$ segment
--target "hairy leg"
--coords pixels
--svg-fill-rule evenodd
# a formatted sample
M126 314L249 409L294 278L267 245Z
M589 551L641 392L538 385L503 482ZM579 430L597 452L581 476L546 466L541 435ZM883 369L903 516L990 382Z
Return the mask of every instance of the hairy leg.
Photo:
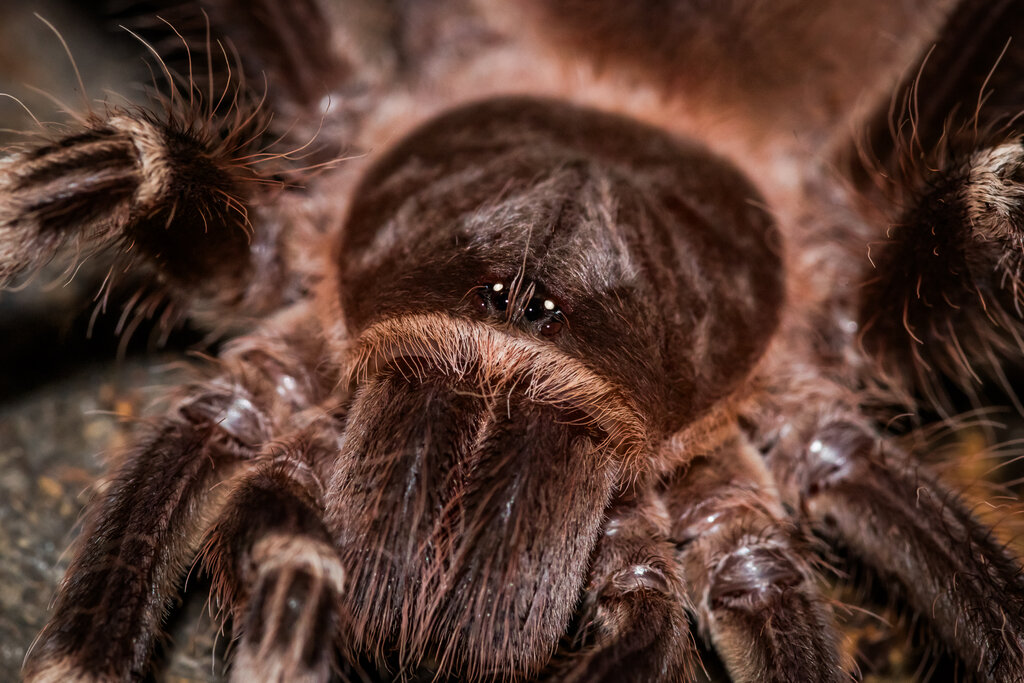
M951 159L928 179L927 189L918 196L890 230L888 240L871 246L873 269L861 291L860 312L866 349L878 359L885 375L916 387L932 401L944 406L944 393L936 370L971 392L986 378L995 380L1012 396L1014 391L1001 366L1008 359L1018 358L1024 345L1024 326L1021 319L1024 289L1024 148L1017 139L992 147L981 148Z
M250 256L253 229L248 200L261 180L243 159L248 152L244 140L252 131L243 126L222 140L203 112L191 110L169 111L164 120L137 111L115 110L104 116L92 115L81 119L73 132L13 154L0 165L0 244L0 283L9 283L18 273L35 269L51 259L61 245L70 242L82 255L118 243L126 258L142 258L173 285L228 299L238 296L244 278L252 276L253 260Z
M241 338L228 347L222 357L224 373L212 381L183 388L184 396L171 416L155 424L152 434L125 455L120 470L90 507L77 553L59 590L52 616L25 663L28 680L65 680L69 678L120 680L144 677L170 600L177 594L179 582L229 489L215 485L251 463L272 436L294 432L292 423L305 424L311 418L305 410L323 400L337 381L322 358L317 336L311 332L312 319L298 310L267 325L260 336ZM316 416L330 415L330 409L314 408Z
M225 393L204 395L184 405L176 418L165 421L150 438L129 453L124 465L90 509L77 553L59 590L49 622L33 646L24 668L27 681L91 680L129 680L144 677L170 600L177 594L179 580L197 548L206 522L206 514L223 500L212 487L245 459L248 449L221 424L239 404L239 397Z
M859 319L865 348L876 357L886 378L907 386L940 407L950 410L942 380L944 375L972 395L986 379L998 382L1009 395L1015 394L1001 366L1009 359L1019 359L1023 342L1021 274L1024 263L1024 148L1020 141L1024 93L1019 76L1024 66L1024 47L1017 38L1024 26L1024 7L1013 1L961 0L938 33L936 42L890 98L886 97L856 145L851 174L870 220L878 226L879 238L869 245L867 272L859 292Z
M1024 674L1024 577L1019 563L993 533L972 516L961 499L906 456L856 422L839 420L824 424L802 448L777 449L769 459L780 485L795 494L791 503L817 529L890 584L928 622L944 643L987 681L1019 680Z
M116 15L151 43L160 46L162 59L179 74L189 74L201 91L215 90L230 78L238 78L237 65L247 75L253 90L267 89L267 100L276 117L268 123L274 135L293 141L308 141L320 125L332 126L360 113L370 90L398 67L398 61L411 55L397 55L393 43L401 25L397 4L386 0L299 0L292 2L218 0L149 0L142 9L133 6ZM230 49L232 60L221 58ZM152 16L162 16L166 21L153 21ZM321 140L321 144L332 145L333 141Z
M1024 24L1020 2L963 0L949 18L935 46L870 123L853 175L884 238L869 246L871 267L859 292L861 339L878 365L865 367L860 379L871 385L880 369L885 386L914 401L922 397L947 413L956 410L947 396L947 377L972 397L984 391L986 382L996 382L1024 410L1003 367L1018 360L1023 347L1021 271L1024 264L1024 150L1018 137L1024 100L1020 77L1024 54L1017 36ZM1024 584L1019 561L970 513L963 500L914 462L913 456L883 441L850 407L838 408L794 441L774 449L771 465L791 504L803 511L811 523L892 585L931 626L949 648L989 680L1017 680L1024 674Z
M341 597L346 575L323 521L323 485L315 470L327 460L336 456L325 444L299 437L293 445L275 445L271 462L241 477L210 534L204 553L204 563L213 575L219 604L232 615L238 640L232 667L232 680L325 681L329 675L340 627ZM321 434L331 434L330 426Z
M1024 105L1024 94L1019 77L1024 65L1024 48L1017 39L1024 24L1024 9L1014 0L957 0L951 3L944 20L936 26L934 40L928 40L918 62L905 72L894 93L883 93L875 110L869 114L863 137L855 141L855 149L847 148L853 177L862 187L897 193L907 190L906 181L920 180L919 171L937 168L936 163L921 162L928 156L977 146L994 132L1012 125Z
M639 499L621 501L610 510L591 568L591 579L584 598L580 626L586 647L582 652L556 665L553 680L586 682L601 681L671 682L692 680L697 657L686 613L688 603L673 546L666 540L667 524L664 507L652 495Z
M724 661L733 681L849 681L848 666L839 655L839 640L830 609L819 590L816 574L805 558L808 550L796 541L775 493L775 488L757 453L739 436L711 455L698 460L668 483L665 497L689 597L702 633Z

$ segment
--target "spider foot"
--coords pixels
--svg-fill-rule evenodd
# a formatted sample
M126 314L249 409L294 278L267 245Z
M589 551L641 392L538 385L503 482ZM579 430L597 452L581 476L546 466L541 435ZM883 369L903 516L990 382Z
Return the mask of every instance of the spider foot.
M718 653L734 681L848 681L850 664L840 655L839 640L831 611L817 584L816 574L805 558L805 553L770 486L763 485L767 475L759 458L746 443L740 440L724 446L713 463L703 458L693 462L685 475L669 482L666 499L688 592L702 636Z
M330 674L337 627L337 612L343 575L333 549L314 540L300 537L268 537L255 546L252 558L259 566L257 583L245 609L242 625L242 634L233 666L232 679L240 681L325 681Z
M585 649L557 668L555 680L579 683L622 681L626 682L687 681L692 679L696 652L685 610L686 600L671 544L657 538L664 536L655 525L661 506L649 500L621 502L611 513L592 570L591 589L586 596L580 620Z
M280 465L272 465L247 474L237 487L209 535L202 559L213 575L220 603L230 610L241 633L232 669L232 681L324 681L329 677L340 621L340 600L346 577L338 556L323 525L315 493L316 481L302 474L302 467L292 470ZM295 463L303 457L302 450L285 456Z
M596 632L596 643L572 660L572 664L559 673L557 680L577 683L610 682L686 681L693 668L693 647L685 614L680 603L667 592L666 577L656 570L648 570L646 579L636 577L635 569L624 569L621 576L611 579L614 586L606 589L598 600L589 618ZM625 583L633 583L624 591L620 590Z
M104 250L115 251L124 270L140 262L156 270L164 283L220 301L230 301L242 295L253 266L250 248L265 242L252 221L250 199L256 188L271 181L260 177L244 160L252 145L235 133L225 137L216 132L201 111L168 112L165 119L142 111L114 109L104 116L80 117L73 132L34 146L27 146L0 161L0 287L10 286L23 276L40 270L66 245L73 258L80 259Z

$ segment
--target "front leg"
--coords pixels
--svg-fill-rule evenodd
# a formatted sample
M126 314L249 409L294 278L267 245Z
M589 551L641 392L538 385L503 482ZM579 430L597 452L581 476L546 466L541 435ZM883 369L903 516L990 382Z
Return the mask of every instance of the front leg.
M840 657L839 639L831 612L817 585L815 572L806 560L780 505L775 488L757 453L739 436L706 458L699 458L667 484L665 498L687 590L702 636L712 645L725 664L733 681L787 683L791 681L839 682L852 680L846 672L850 665Z
M217 485L242 470L250 470L270 439L286 432L291 416L322 401L338 379L328 373L308 317L302 317L275 331L269 325L263 335L238 339L221 355L225 371L218 379L184 388L187 393L174 414L157 423L151 436L127 453L120 469L89 508L75 556L59 589L49 621L31 649L25 665L26 681L120 681L145 679L168 607L204 536L231 489Z
M329 466L336 453L314 434L301 433L286 443L278 442L269 463L242 476L234 484L231 496L210 532L201 560L214 578L218 604L233 617L236 646L231 675L232 681L328 681L343 613L342 602L345 573L323 521L322 483L317 471ZM338 430L333 420L324 420L308 432L320 429L333 436Z
M943 375L969 394L983 393L980 384L994 380L1013 399L1015 392L1001 365L1019 359L1024 343L1022 272L1024 253L1024 152L1019 136L1024 105L1024 43L1018 39L1024 27L1024 4L1010 0L960 0L937 35L935 43L892 95L884 95L855 147L852 177L882 235L867 247L866 276L858 291L863 345L878 361L887 381L952 413Z
M227 302L241 297L247 279L257 275L254 245L266 252L275 238L262 226L256 231L252 201L256 189L267 182L252 168L252 122L223 133L207 120L210 114L196 108L169 112L164 119L138 110L113 110L107 115L81 118L76 132L18 152L0 162L0 286L11 284L20 273L33 272L53 258L62 245L69 244L81 256L115 245L128 266L138 260L154 267L163 280L182 291L192 292Z
M235 470L247 450L218 424L227 424L229 430L258 422L253 415L243 415L236 410L247 403L245 396L208 392L185 405L177 417L164 422L150 439L129 453L123 468L89 509L79 548L59 589L49 621L29 652L24 671L27 682L141 680L146 674L168 605L203 533L204 513L219 502L214 485Z
M919 194L889 232L888 240L871 246L871 259L874 267L861 291L861 316L865 346L878 359L887 376L906 381L942 406L943 396L938 370L970 392L986 376L999 382L1011 397L1015 394L1001 367L1002 359L1019 357L1024 338L1024 146L1018 138L950 160L929 178L927 189Z
M767 459L789 502L815 530L843 549L846 556L868 569L931 626L938 640L964 661L980 681L1024 681L1024 572L1009 548L973 516L966 503L919 464L913 456L887 443L855 417L824 421L809 438L783 439Z
M652 497L619 502L611 511L591 571L591 582L584 602L580 627L587 645L584 651L570 660L559 670L555 680L588 683L599 681L649 683L693 680L697 657L685 610L687 603L673 546L665 540L666 520L663 507Z

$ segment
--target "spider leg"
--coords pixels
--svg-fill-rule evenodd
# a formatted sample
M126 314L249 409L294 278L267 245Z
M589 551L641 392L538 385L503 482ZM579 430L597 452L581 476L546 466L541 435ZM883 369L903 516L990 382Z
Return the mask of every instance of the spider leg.
M760 459L749 445L737 438L706 459L700 458L669 482L665 497L686 585L702 635L714 646L734 681L849 681L831 611L818 588L816 575L787 523L773 484Z
M351 0L341 3L306 0L281 4L270 0L240 3L235 0L205 0L183 4L173 1L168 4L171 26L184 32L189 44L202 48L206 26L196 20L205 11L213 33L226 36L242 59L247 73L264 74L276 108L289 120L301 110L315 122L327 110L325 99L332 91L353 95L394 66L395 58L392 45L396 9L378 0ZM333 102L332 107L346 106L347 102Z
M937 150L954 151L965 146L976 147L987 137L1018 119L1024 98L1019 76L1024 60L1024 50L1017 38L1024 23L1024 8L1012 0L957 0L950 9L939 10L946 18L937 27L934 38L925 42L922 56L917 65L907 70L894 95L885 94L867 120L864 138L856 142L861 154L848 149L843 152L852 162L853 177L864 190L878 184L875 190L884 191L890 181L920 180L914 176L918 166L935 169L935 165L921 162L921 156Z
M219 502L213 486L243 461L247 450L230 432L252 420L236 412L244 403L226 393L206 395L183 406L176 417L161 424L154 435L130 453L126 463L91 508L81 537L82 543L60 587L49 621L33 646L25 664L26 681L87 680L124 680L144 677L168 603L176 593L180 576L197 548L205 526L204 513Z
M855 422L835 421L819 429L806 446L784 457L769 458L781 486L797 493L794 502L814 527L897 588L912 608L927 619L939 637L987 681L1020 680L1024 675L1024 577L1019 563L987 527L976 520L958 497L931 475L918 467L906 456Z
M292 245L320 239L319 225L297 240L294 201L306 196L300 184L315 172L359 152L353 149L361 124L377 104L383 84L395 71L394 9L375 0L354 0L343 8L318 0L244 3L222 0L143 3L159 20L134 16L141 8L127 9L118 17L136 28L166 79L165 92L156 96L149 109L113 106L73 117L73 124L26 140L0 162L0 287L9 286L49 262L65 244L79 258L107 249L121 258L110 272L113 276L140 262L152 268L168 289L215 305L215 320L244 308L246 317L272 311L300 296L309 281L298 282L289 268L306 273L310 260L285 248L282 225L287 222ZM247 81L244 72L266 76L259 82Z
M860 299L864 346L878 359L885 374L916 387L938 405L946 405L937 370L971 393L984 375L1000 383L1007 394L1015 393L1001 367L1004 359L1019 357L1024 338L1021 312L1024 296L1024 147L1019 138L995 146L978 149L954 159L928 180L928 189L918 196L890 232L889 240L872 246L873 267Z
M254 256L261 251L276 251L276 237L264 221L254 221L252 197L263 180L247 159L252 151L246 139L254 122L223 135L197 106L193 109L169 107L165 119L139 110L113 109L103 116L80 117L76 131L17 152L0 162L0 285L8 285L20 274L34 271L49 261L63 244L69 244L82 256L116 245L126 267L139 260L154 268L164 281L184 292L194 292L228 304L244 296L247 279L258 275L278 281L277 262Z
M584 599L581 622L584 637L592 641L587 649L557 667L556 681L628 681L647 682L692 680L696 653L686 614L687 600L673 546L665 540L667 527L661 502L647 498L619 502L611 510L591 568L591 580Z
M274 435L294 432L289 423L308 419L303 409L319 404L338 380L324 375L328 364L319 361L321 350L307 325L313 324L308 315L293 320L286 315L257 336L240 338L225 350L222 360L225 370L219 378L185 388L186 394L171 417L154 424L154 433L129 452L116 475L89 508L79 546L57 595L50 619L34 645L24 666L27 681L140 679L146 675L165 612L216 513L225 503L231 488L218 485L240 470L250 468L263 447Z
M870 246L872 268L859 291L861 340L879 366L865 369L869 385L880 368L885 389L908 392L895 398L911 402L922 396L947 414L955 410L945 391L946 377L980 404L977 392L986 380L996 381L1023 411L1003 367L1007 359L1019 360L1022 347L1022 267L1024 263L1024 147L1017 136L1024 99L1019 76L1024 54L1016 37L1024 23L1020 2L959 2L939 34L936 46L901 87L892 103L886 100L868 130L869 162L852 170L869 215L888 228L885 239ZM842 408L791 444L775 448L769 459L789 502L803 511L813 525L890 584L924 617L947 646L988 680L1020 680L1024 675L1024 587L1020 563L985 525L979 524L956 494L914 463L913 456L883 441L847 408Z
M274 457L274 462L243 475L213 528L204 552L204 562L212 573L220 604L231 610L239 636L232 666L231 680L322 681L328 679L341 616L339 610L345 574L323 520L322 489L311 460L327 453L305 445Z
M296 141L308 141L327 114L358 117L372 88L398 68L400 59L415 59L411 55L399 53L394 41L401 30L408 30L400 19L401 10L392 3L375 0L344 0L340 2L310 0L282 3L265 0L246 2L229 0L149 0L140 16L138 6L117 13L117 19L125 21L149 42L159 46L162 60L179 74L188 74L199 93L217 93L229 79L245 79L245 75L260 75L259 82L249 84L255 91L264 88L278 120L267 122L275 134ZM152 22L151 15L163 17L166 21Z
M886 96L857 146L861 153L850 172L872 221L885 228L885 236L869 246L871 266L859 291L859 315L865 349L878 359L885 377L907 385L936 405L952 413L942 381L944 375L972 395L984 379L997 381L1010 396L1015 393L1000 364L1007 358L1018 358L1024 342L1022 271L1024 264L1024 150L1020 138L1024 93L1019 75L1024 64L1024 48L1016 38L1024 27L1024 8L1017 2L960 1L939 32L936 43L891 98Z

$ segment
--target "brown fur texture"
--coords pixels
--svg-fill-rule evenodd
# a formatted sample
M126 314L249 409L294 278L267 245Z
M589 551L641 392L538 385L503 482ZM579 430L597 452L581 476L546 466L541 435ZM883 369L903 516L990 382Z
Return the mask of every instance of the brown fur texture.
M978 3L805 5L755 2L524 3L520 14L494 3L447 0L257 3L205 0L166 7L168 20L140 22L171 84L153 112L113 107L78 117L70 129L14 151L0 168L0 277L7 283L52 258L62 244L113 253L118 269L150 274L187 314L216 329L240 329L204 380L182 388L96 496L51 617L26 662L27 679L136 680L148 675L166 614L191 563L212 576L216 602L234 631L234 679L689 681L697 677L699 645L716 651L733 681L851 680L858 662L842 652L831 604L822 596L817 536L890 588L974 676L990 681L1024 678L1024 589L1020 564L956 495L886 431L894 405L943 404L918 379L936 370L956 381L981 364L996 377L1019 351L1021 149L1002 113L984 114L965 152L945 152L942 112L953 116L985 82L987 38L1024 26L1014 7L1000 3L1003 26L982 22ZM914 91L915 135L877 136L878 116L911 87L896 77L914 67L937 94ZM998 357L958 351L951 310L967 310L984 293L967 331L1000 347ZM937 35L939 63L957 64L952 94L939 88L922 55ZM956 34L966 25L979 31L958 60ZM884 45L884 32L907 32L904 45ZM1024 109L1011 90L998 107Z

